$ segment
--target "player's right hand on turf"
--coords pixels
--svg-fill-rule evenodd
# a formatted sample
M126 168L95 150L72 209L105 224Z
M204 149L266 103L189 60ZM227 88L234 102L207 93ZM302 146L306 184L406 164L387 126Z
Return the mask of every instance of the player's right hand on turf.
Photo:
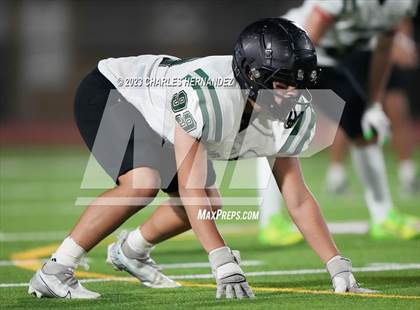
M336 255L327 262L326 267L331 277L335 293L343 293L347 292L358 293L374 293L378 291L376 291L359 287L359 286L352 273L352 264L350 259L343 257L339 255Z
M225 246L211 251L209 254L209 259L213 274L216 280L217 286L216 298L219 299L225 297L228 299L232 299L236 298L240 299L245 298L254 298L254 295L246 280L244 273L239 265L240 261L240 256L239 251L231 251L229 247Z

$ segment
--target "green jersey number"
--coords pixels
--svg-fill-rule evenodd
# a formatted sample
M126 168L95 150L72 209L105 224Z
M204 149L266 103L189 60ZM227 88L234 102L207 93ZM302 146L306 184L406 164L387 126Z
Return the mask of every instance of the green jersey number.
M196 129L197 128L197 124L191 113L188 111L186 111L181 114L176 115L175 118L175 119L180 126L187 132L190 132Z
M186 92L182 90L183 91L177 92L179 93L174 94L171 100L171 108L174 113L181 111L186 108L188 102L188 98Z

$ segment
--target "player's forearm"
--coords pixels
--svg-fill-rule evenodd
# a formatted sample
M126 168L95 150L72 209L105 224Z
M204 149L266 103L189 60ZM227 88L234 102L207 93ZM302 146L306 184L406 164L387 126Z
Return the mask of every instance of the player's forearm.
M298 205L289 205L288 209L291 216L296 225L302 233L305 239L311 247L318 255L324 263L325 263L334 256L338 254L339 252L330 234L320 209L316 201L309 191L304 196L304 197Z
M313 10L312 14L310 14L305 22L304 28L307 32L311 40L314 45L318 45L323 36L330 26L333 21L333 17L316 5Z
M286 205L293 220L306 239L308 243L319 256L323 262L326 262L338 253L338 251L332 239L324 220L319 207L316 201L308 189L304 182L300 167L299 160L295 158L276 158L273 168L273 173L279 188L283 194Z
M208 252L225 245L213 219L199 218L199 214L204 212L206 214L211 213L211 204L205 189L207 176L207 155L205 149L198 140L188 134L178 125L175 127L175 151L177 166L179 193L192 229L203 247Z
M203 189L180 189L180 196L184 205L191 227L198 240L199 240L204 249L208 252L217 248L224 246L225 244L219 232L213 219L209 219L205 215L203 219L203 214L211 214L212 210L211 205L205 190Z
M390 71L392 66L391 53L394 35L388 35L382 37L378 40L378 44L373 53L370 67L369 84L369 91L368 95L369 103L381 102L383 97L384 91L389 78Z

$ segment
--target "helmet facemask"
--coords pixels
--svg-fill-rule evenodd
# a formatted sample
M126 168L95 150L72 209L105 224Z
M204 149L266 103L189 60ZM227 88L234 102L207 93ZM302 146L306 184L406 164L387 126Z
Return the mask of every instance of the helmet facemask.
M315 86L319 75L319 70L314 70L308 73L300 69L294 71L281 68L273 72L265 68L258 70L250 70L249 77L256 86L254 89L257 89L255 98L252 98L256 103L267 111L274 118L286 123L286 122L293 110L297 110L304 111L312 102L312 95L306 86ZM275 82L279 82L285 86L279 89L274 87Z
M302 111L306 109L312 102L312 96L308 89L293 89L292 91L284 92L282 90L278 91L277 89L262 89L258 92L258 96L255 102L264 109L275 119L277 119L286 124L287 120L292 112L297 110Z

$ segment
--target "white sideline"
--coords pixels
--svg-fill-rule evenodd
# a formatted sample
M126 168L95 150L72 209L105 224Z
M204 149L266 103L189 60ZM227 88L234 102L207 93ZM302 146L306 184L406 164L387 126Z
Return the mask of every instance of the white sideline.
M49 241L60 240L64 238L68 233L68 231L43 231L39 232L0 232L0 242L18 242L39 241Z
M420 264L414 263L403 264L395 263L373 263L363 267L353 267L353 272L372 272L389 271L412 270L420 270ZM268 271L248 272L245 274L249 277L269 276L290 275L315 274L326 273L325 269L298 269L296 270L278 270ZM175 280L202 279L209 279L213 278L213 274L194 274L190 275L174 275L169 277ZM133 281L133 277L113 277L115 278L93 279L83 279L79 281L82 283L102 282L119 281ZM28 286L28 283L0 283L0 288L23 287Z
M157 264L163 269L178 269L199 268L209 268L210 266L208 262L194 262L190 263L182 263L162 264ZM259 266L264 264L265 263L259 260L243 260L245 261L241 261L241 265L244 266Z
M68 233L68 231L42 231L40 232L0 232L0 242L17 242L40 241L58 241L63 239ZM347 221L345 222L334 222L328 223L328 227L333 234L363 234L367 233L369 226L368 221ZM241 224L222 224L218 225L222 232L227 233L257 232L258 228L257 224L239 223ZM192 234L192 232L186 232L185 234Z
M202 268L206 268L210 267L209 262L190 262L188 263L177 263L159 264L160 267L165 270L170 269L179 269ZM27 264L30 265L36 263L40 263L38 262L47 260L29 259L27 260L0 260L0 267L16 266L16 264L23 265ZM241 262L241 266L259 266L264 264L264 262L257 260L245 260ZM88 258L89 263L91 263L93 259Z
M139 198L117 198L109 197L105 198L91 197L78 197L75 202L75 206L87 206L91 204L95 201L95 204L106 205L113 205L118 206L122 204L127 205L132 205L137 206L143 203L145 197ZM257 206L261 204L263 198L257 197L223 197L223 206ZM168 199L167 197L163 197L157 196L159 197L148 197L153 200L148 206L156 206L160 205ZM192 204L198 204L203 205L208 203L208 198L203 199L191 198L187 198L187 204L190 199ZM177 200L181 203L185 203L185 199L180 199ZM213 200L210 198L210 202Z

